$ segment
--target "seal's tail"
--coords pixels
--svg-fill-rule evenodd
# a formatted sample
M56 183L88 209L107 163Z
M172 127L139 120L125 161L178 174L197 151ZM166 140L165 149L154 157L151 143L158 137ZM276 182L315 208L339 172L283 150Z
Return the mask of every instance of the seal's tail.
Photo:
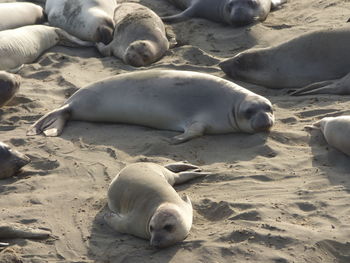
M69 119L70 115L69 105L67 104L55 110L50 112L42 117L36 122L28 129L27 134L29 136L37 135L43 133L47 136L52 137L58 136L61 134L67 120Z
M59 37L59 39L60 39L58 43L61 45L71 47L80 47L78 46L92 47L96 44L92 43L94 42L84 41L74 36L59 28L55 28L56 33Z

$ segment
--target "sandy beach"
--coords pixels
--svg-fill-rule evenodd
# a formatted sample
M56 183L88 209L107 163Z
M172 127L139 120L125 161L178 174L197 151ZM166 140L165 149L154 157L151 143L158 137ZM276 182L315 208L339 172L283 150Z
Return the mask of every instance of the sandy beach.
M27 128L44 114L58 107L77 90L96 80L122 73L153 68L190 70L208 73L228 79L218 66L219 62L251 47L268 47L314 30L345 26L350 16L350 0L291 0L280 9L271 13L266 21L251 26L236 28L197 18L171 25L179 44L168 52L161 60L148 67L134 68L113 57L103 58L95 48L76 48L57 46L44 53L35 63L26 65L17 73L23 77L20 90L12 102L0 110L0 140L29 156L32 160L18 176L0 181L0 221L18 223L51 230L52 238L45 240L7 240L26 263L65 262L85 263L90 262L108 263L129 262L216 262L251 262L300 263L333 262L346 263L350 261L350 157L328 146L320 131L305 132L304 127L323 117L350 114L349 96L324 95L297 97L288 96L287 90L274 90L242 82L236 82L244 87L268 98L273 104L276 122L271 132L251 135L241 133L201 137L179 145L169 145L169 139L179 133L129 125L80 122L69 122L60 137L26 136ZM162 165L185 160L213 174L176 187L177 192L190 196L194 210L194 219L190 234L184 242L162 250L153 249L147 241L115 232L104 223L102 217L106 210L106 194L109 183L124 166L137 162L153 162ZM152 9L159 15L175 14L180 11L165 0L134 0Z

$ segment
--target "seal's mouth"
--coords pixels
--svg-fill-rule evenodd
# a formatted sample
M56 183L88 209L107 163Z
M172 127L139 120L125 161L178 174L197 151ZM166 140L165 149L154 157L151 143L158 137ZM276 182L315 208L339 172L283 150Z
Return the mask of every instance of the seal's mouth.
M252 129L256 132L265 132L270 131L274 123L274 119L272 115L264 112L258 113L251 125Z

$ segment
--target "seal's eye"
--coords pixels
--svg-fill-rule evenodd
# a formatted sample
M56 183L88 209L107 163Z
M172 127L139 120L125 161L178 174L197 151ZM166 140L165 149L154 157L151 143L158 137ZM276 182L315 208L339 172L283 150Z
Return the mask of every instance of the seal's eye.
M163 229L169 232L171 232L173 230L174 226L169 224L168 224L164 226Z
M254 115L255 114L255 110L254 110L250 108L246 110L244 114L247 119L248 119Z
M150 232L153 232L153 226L150 226Z
M272 112L273 111L271 106L269 105L267 105L265 109L266 112Z
M146 62L149 58L149 56L145 54L144 53L143 58Z
M253 8L257 7L257 1L255 0L249 0L247 1L249 6Z

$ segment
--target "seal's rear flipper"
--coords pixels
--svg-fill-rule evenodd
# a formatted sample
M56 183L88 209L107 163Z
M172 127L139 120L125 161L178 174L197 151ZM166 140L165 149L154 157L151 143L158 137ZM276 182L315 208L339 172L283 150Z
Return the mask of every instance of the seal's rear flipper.
M278 8L282 5L288 1L286 0L271 0L271 10Z
M174 181L175 179L174 185L181 184L195 178L203 177L208 175L212 173L208 172L200 172L196 170L197 171L188 171L182 172L175 174Z
M72 47L80 47L78 46L93 47L95 44L92 42L84 41L74 36L59 28L55 28L55 31L59 38L59 40L58 44L65 46Z
M33 229L28 227L15 224L1 224L0 227L0 239L24 238L33 239L44 239L49 238L51 234L49 231L38 229Z
M179 163L174 163L166 165L164 167L171 171L175 173L181 172L189 170L200 170L199 167L191 164L185 163L181 163L181 162Z
M30 127L27 132L27 135L31 136L36 135L43 133L47 136L51 137L58 136L61 134L65 124L68 119L69 119L70 115L69 105L64 105L64 106L48 113L41 118L31 126Z
M192 6L180 13L175 15L170 16L162 17L161 18L163 22L176 23L184 21L194 16L195 10L195 5Z

